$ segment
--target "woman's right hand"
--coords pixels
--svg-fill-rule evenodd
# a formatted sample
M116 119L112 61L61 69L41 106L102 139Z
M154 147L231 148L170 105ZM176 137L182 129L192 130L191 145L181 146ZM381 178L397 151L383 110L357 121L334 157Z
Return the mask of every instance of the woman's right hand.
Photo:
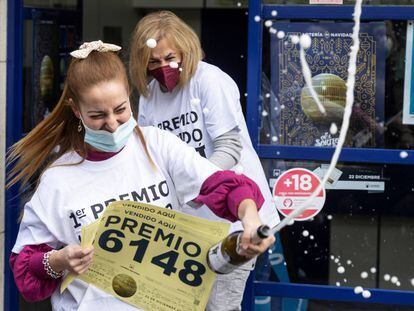
M243 225L244 231L242 236L240 245L241 247L240 254L248 258L253 258L259 255L267 250L275 241L275 237L272 235L262 240L259 244L255 244L251 242L251 237L253 234L262 223L259 216L257 209L256 203L251 199L244 199L239 205L238 212L238 216L241 221Z
M51 267L54 271L59 272L66 270L77 275L81 274L87 270L91 264L94 250L93 246L83 248L79 245L69 245L61 249L56 252L51 253L49 259L49 263Z

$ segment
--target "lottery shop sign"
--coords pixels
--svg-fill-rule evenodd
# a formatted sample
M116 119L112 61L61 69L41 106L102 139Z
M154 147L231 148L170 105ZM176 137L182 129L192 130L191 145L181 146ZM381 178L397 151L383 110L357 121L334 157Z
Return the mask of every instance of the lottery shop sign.
M215 222L147 204L129 201L121 201L110 204L106 209L98 224L94 223L85 228L82 233L82 239L87 238L94 246L94 254L93 263L86 273L82 274L79 278L111 294L115 297L145 310L158 310L162 311L173 310L204 310L216 275L208 268L206 258L209 248L225 237L228 233L229 225L222 222Z
M273 194L278 211L286 217L295 210L304 206L303 205L321 184L321 181L318 176L309 170L301 168L293 168L281 174L274 185ZM302 221L312 218L320 212L325 202L326 196L325 190L323 187L312 200L306 203L306 207L300 215L294 218L295 220Z

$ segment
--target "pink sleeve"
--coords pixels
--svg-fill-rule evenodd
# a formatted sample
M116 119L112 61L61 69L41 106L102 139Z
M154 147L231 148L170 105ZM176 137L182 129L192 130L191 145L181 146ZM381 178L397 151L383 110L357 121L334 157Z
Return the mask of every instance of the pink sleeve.
M33 245L25 246L19 254L12 253L10 257L10 265L13 272L15 283L20 292L26 301L31 302L43 300L51 296L60 283L60 279L53 279L47 274L43 266L43 262L42 262L44 253L53 249L44 243L40 245Z
M245 199L251 199L255 202L259 210L265 201L256 183L245 175L237 175L232 171L226 171L220 171L216 172L207 178L202 185L200 193L193 202L205 204L218 216L233 222L238 221L238 207L241 201Z

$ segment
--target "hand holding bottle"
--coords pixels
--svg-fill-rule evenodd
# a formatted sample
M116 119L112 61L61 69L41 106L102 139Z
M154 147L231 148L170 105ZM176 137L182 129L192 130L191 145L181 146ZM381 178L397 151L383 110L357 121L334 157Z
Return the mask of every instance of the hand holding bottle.
M255 257L259 255L268 249L275 241L275 239L273 235L263 239L260 238L255 241L252 241L252 237L257 236L257 230L262 224L258 214L257 207L254 201L250 199L245 199L240 203L238 211L238 216L241 221L243 225L244 231L241 237L239 253L244 256L250 259Z
M251 259L267 250L267 249L275 240L274 236L269 234L270 229L267 225L262 225L258 214L257 207L254 201L249 199L244 199L239 205L238 212L238 216L242 223L245 231L237 231L232 233L217 244L211 247L207 255L207 261L210 268L217 273L221 273L223 274L231 272L239 266L247 262Z

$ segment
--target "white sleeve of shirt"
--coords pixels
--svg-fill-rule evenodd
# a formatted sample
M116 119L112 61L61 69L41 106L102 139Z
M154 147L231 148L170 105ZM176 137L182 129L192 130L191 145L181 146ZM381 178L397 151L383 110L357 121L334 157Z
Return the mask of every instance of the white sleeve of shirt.
M47 211L44 206L40 197L44 185L40 184L38 188L28 203L26 203L22 220L20 224L18 235L12 251L15 253L19 253L27 245L32 245L47 244L53 248L60 247L59 242L54 233L52 233L53 227L57 228L61 225L55 216L57 212Z
M202 157L196 152L194 148L189 146L174 135L169 132L157 129L158 133L158 137L155 146L157 146L157 151L162 158L175 187L178 200L180 204L188 203L198 196L203 182L212 174L220 169L208 160Z
M219 136L233 129L239 125L237 121L237 110L241 108L239 100L239 92L236 84L228 75L218 69L210 69L207 71L200 74L199 89L200 87L200 98L203 109L204 120L206 128L210 136L213 140Z
M138 107L138 118L137 123L141 126L147 126L149 125L147 119L146 120L144 109L145 111L145 104L146 102L144 98L143 100L143 96L140 96Z

